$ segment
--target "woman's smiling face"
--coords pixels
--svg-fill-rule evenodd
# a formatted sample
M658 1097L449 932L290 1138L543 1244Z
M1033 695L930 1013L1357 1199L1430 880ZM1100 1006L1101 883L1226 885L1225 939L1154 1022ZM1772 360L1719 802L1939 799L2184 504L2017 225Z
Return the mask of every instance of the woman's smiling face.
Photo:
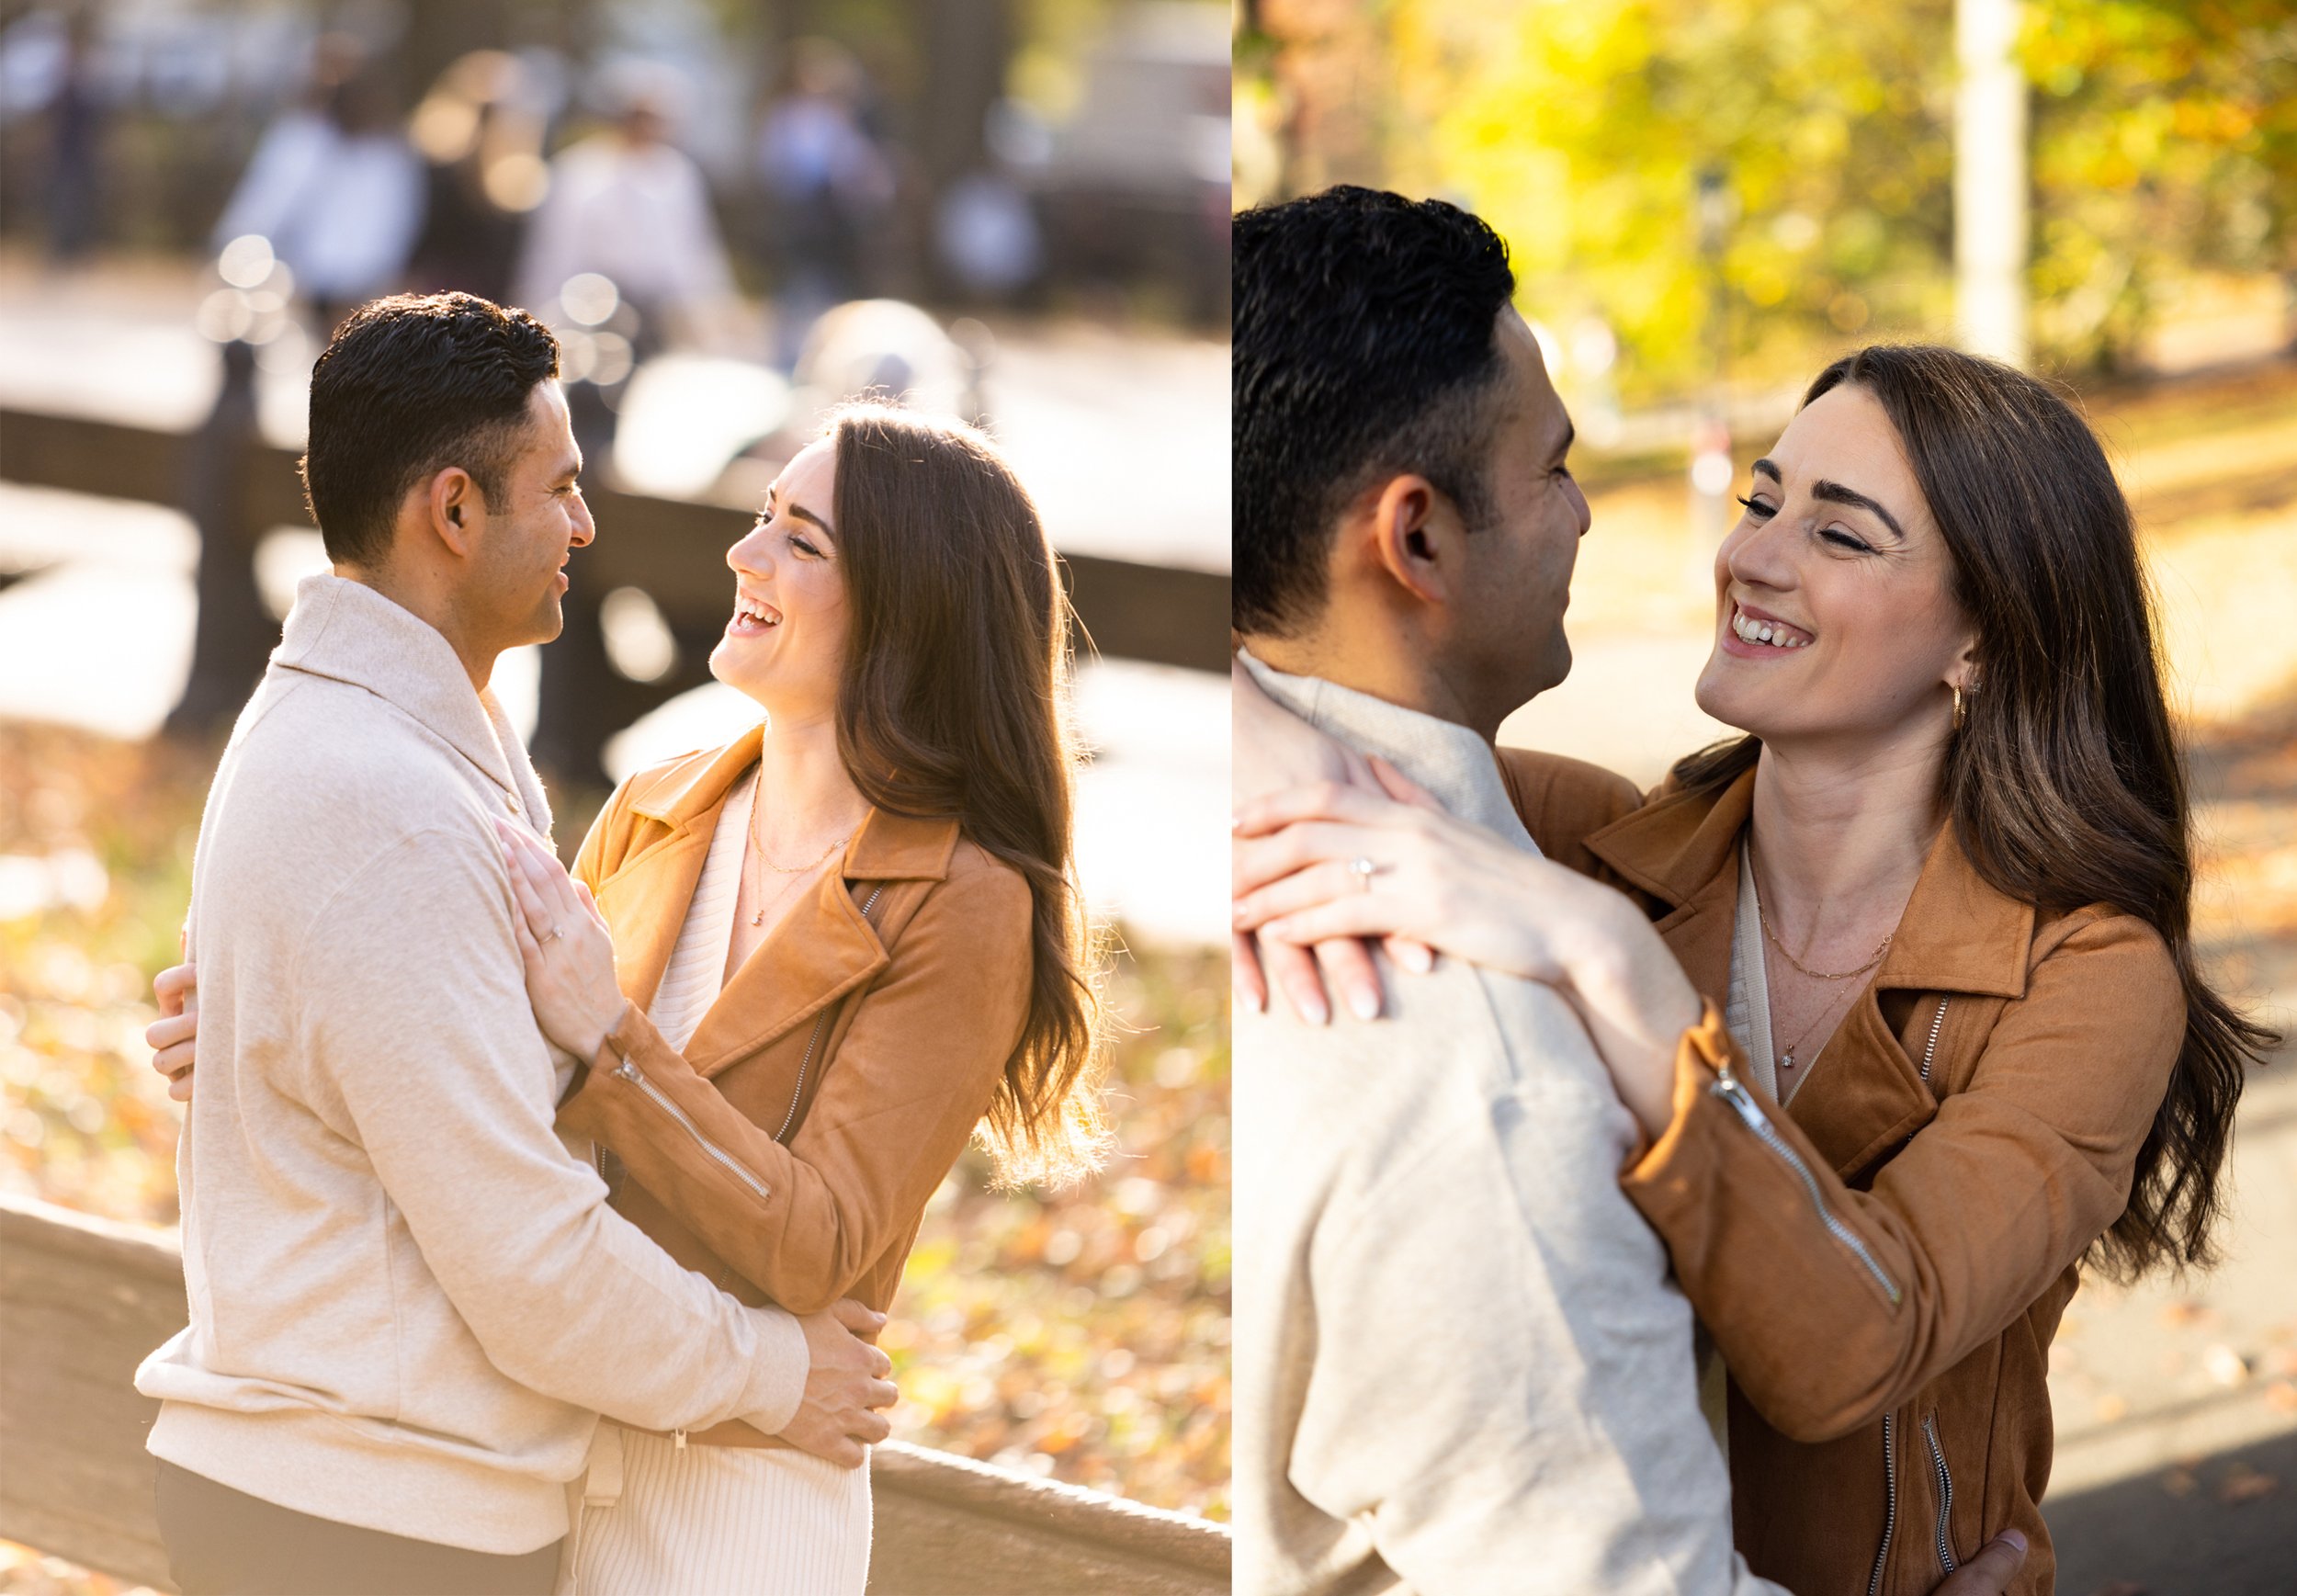
M799 452L780 472L752 530L730 549L726 560L737 577L734 612L710 658L712 673L786 719L827 716L836 705L851 617L835 528L831 523L835 466L834 439L824 436Z
M1767 458L1756 462L1743 516L1723 543L1716 560L1718 611L1714 649L1697 683L1695 698L1704 711L1771 744L1815 740L1854 742L1932 729L1942 741L1950 720L1952 684L1972 685L1973 626L1951 594L1952 560L1894 425L1878 402L1861 387L1832 388L1798 413Z

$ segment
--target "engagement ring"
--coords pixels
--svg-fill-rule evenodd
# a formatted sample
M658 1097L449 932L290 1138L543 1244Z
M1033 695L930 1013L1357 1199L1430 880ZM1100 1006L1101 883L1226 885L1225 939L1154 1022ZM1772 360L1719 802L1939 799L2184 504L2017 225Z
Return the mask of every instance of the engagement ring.
M1370 857L1360 855L1349 862L1348 869L1359 879L1363 890L1368 893L1372 889L1372 878L1379 868Z

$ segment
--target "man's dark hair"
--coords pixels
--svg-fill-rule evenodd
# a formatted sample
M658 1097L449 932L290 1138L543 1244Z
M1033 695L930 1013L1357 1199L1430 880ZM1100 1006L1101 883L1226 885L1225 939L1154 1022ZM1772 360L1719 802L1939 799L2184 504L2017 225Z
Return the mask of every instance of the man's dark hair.
M452 465L470 472L491 511L501 503L506 476L522 443L530 395L538 384L558 375L559 348L552 333L530 315L466 293L396 296L371 301L345 319L315 365L311 381L309 445L301 464L307 503L332 560L371 565L388 555L400 503L413 485Z
M1381 476L1420 473L1453 500L1471 528L1482 522L1493 395L1501 368L1493 324L1515 289L1504 242L1481 220L1448 203L1344 186L1307 198L1248 210L1236 218L1233 247L1234 624L1239 630L1280 635L1309 619L1322 605L1327 549L1334 522L1348 503Z

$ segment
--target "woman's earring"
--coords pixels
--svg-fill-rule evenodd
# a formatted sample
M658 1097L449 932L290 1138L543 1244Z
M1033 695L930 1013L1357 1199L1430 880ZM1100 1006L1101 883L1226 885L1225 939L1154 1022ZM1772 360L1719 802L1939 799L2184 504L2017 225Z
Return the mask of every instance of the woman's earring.
M1966 719L1966 710L1963 689L1959 684L1952 685L1952 726L1956 732L1963 729ZM1975 686L1972 690L1975 695Z

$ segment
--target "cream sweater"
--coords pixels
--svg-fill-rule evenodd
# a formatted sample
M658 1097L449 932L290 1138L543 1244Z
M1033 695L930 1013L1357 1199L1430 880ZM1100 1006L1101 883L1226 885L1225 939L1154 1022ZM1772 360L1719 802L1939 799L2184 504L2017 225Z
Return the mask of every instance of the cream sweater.
M1277 1002L1266 1015L1239 1011L1234 1043L1237 1426L1235 1472L1239 1596L1334 1596L1410 1590L1431 1596L1714 1596L1778 1591L1750 1576L1732 1547L1726 1468L1697 1407L1691 1313L1658 1240L1616 1184L1637 1136L1579 1022L1555 990L1445 958L1426 977L1403 973L1381 959L1387 1017L1307 1027ZM1328 683L1278 673L1247 659L1255 678L1277 701L1358 749L1387 757L1452 811L1531 850L1489 749L1475 732Z
M144 1361L136 1387L163 1403L148 1445L161 1458L284 1507L352 1524L491 1553L528 1553L566 1534L566 1482L581 1471L598 1412L649 1429L703 1428L738 1416L775 1432L796 1412L808 1364L802 1332L786 1313L745 1308L678 1264L605 1205L603 1183L552 1129L561 1076L531 1015L512 926L513 902L491 820L500 814L549 832L546 801L518 740L437 631L369 588L330 575L305 580L266 676L240 719L212 785L198 839L189 932L200 975L200 1076L177 1156L190 1326Z

